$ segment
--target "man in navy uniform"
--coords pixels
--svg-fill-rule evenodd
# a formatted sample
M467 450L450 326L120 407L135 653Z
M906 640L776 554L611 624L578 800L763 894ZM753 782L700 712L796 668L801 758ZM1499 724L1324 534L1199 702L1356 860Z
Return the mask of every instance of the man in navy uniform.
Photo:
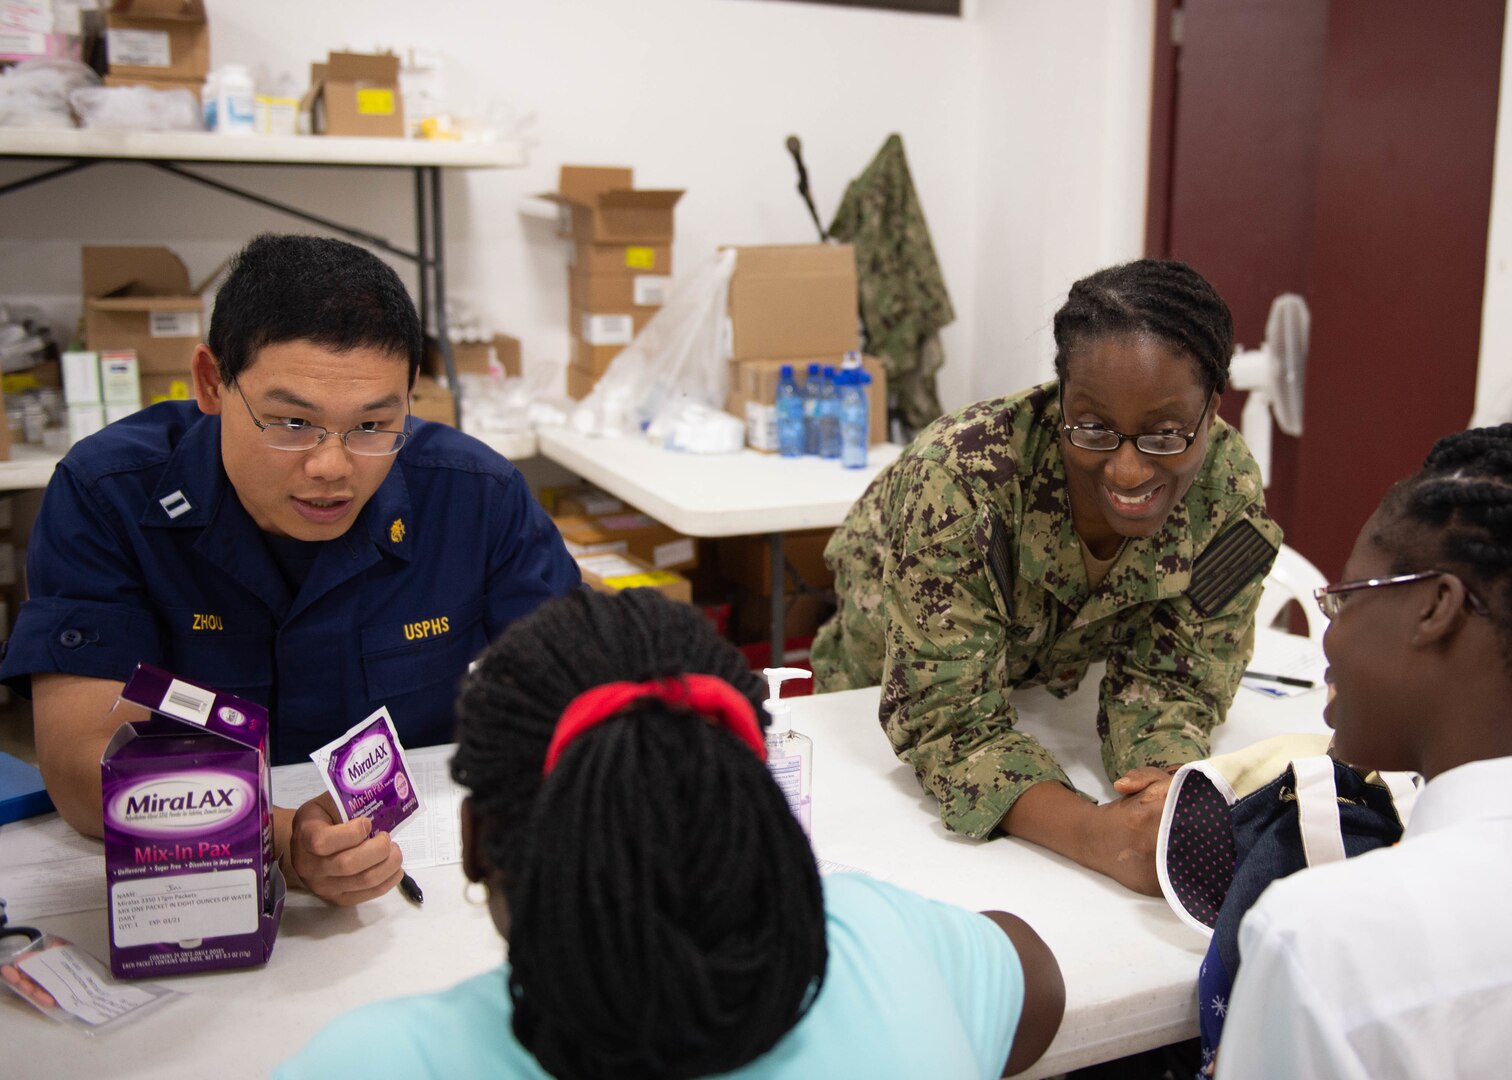
M413 305L395 271L368 252L340 241L302 236L261 236L240 252L216 300L207 341L191 359L196 400L154 405L77 444L59 465L42 502L27 561L29 591L0 664L0 680L33 697L37 751L46 786L62 815L82 833L102 834L100 755L119 724L142 713L115 699L138 661L269 705L273 763L295 762L386 705L406 746L451 740L454 687L474 656L513 619L580 585L580 575L553 524L511 464L470 436L409 416L409 395L423 352L422 330ZM289 881L341 905L360 903L392 888L402 877L400 848L363 818L342 824L327 796L294 809L275 808L275 848Z

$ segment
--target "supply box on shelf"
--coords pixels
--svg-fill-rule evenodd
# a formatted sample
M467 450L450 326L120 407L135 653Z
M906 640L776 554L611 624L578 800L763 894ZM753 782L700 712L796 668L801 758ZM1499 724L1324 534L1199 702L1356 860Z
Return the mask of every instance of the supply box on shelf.
M176 255L165 247L84 247L82 252L86 349L97 352L134 350L142 375L171 375L188 380L194 348L204 339L204 302L199 294L203 287L191 287L186 267Z
M735 360L839 356L859 348L857 281L854 251L850 245L834 244L738 246L728 299L730 359Z
M120 79L168 80L179 86L202 82L210 67L210 41L207 18L202 0L114 0L105 11L105 38L108 75Z
M558 190L541 196L559 206L559 232L572 240L569 274L569 325L572 343L568 379L568 395L579 398L588 392L618 354L643 329L665 300L670 281L675 206L685 192L675 189L636 189L631 168L563 165L560 170Z
M312 132L319 135L397 137L405 136L403 108L399 87L400 62L398 56L331 52L326 63L312 63L310 85L299 108L310 115Z
M563 515L553 519L570 553L576 557L607 553L628 553L641 559L656 569L682 569L694 567L698 559L693 538L685 536L645 514L627 510L623 512L592 517Z
M623 553L600 553L600 554L578 556L577 561L585 584L596 591L613 593L626 588L655 588L672 600L687 603L692 602L692 586L688 578L669 570L660 570L631 555Z
M518 378L522 373L520 340L505 334L494 334L491 339L484 341L452 341L452 352L458 374L499 375ZM426 340L426 374L438 377L444 374L444 364L438 343L431 337Z
M453 394L431 377L426 375L418 375L411 392L411 415L416 418L451 425L455 424L455 399Z

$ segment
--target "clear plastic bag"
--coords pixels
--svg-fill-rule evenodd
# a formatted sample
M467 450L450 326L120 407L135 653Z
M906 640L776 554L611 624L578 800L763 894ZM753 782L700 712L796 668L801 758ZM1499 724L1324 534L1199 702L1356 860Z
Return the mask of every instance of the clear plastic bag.
M83 127L97 129L153 131L197 131L203 129L203 116L193 93L187 89L161 90L143 86L113 87L87 86L70 91L68 98Z
M693 434L688 426L702 418L717 427L723 426L712 415L722 410L728 391L728 371L724 335L729 284L735 263L736 251L726 249L677 282L664 305L629 346L624 349L572 414L572 427L585 433L612 436L644 430L653 441L667 443L675 431L680 435L669 444L696 451L707 444L709 452L739 449L740 442L731 447L715 430L707 439ZM704 407L708 412L700 413L689 405Z
M73 128L75 124L68 95L76 89L99 86L99 76L85 65L72 61L56 59L27 60L0 74L0 127L33 128Z
M18 996L46 1016L89 1033L126 1023L179 996L179 992L152 983L116 981L98 960L62 938L45 933L21 948L0 951L0 986Z

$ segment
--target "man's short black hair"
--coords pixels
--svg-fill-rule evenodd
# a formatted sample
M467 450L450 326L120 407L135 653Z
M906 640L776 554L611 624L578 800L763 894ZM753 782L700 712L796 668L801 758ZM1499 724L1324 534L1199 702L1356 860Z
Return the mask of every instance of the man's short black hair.
M207 343L216 358L222 380L231 386L265 346L294 341L306 341L338 353L368 347L408 361L411 385L420 366L423 348L422 330L414 304L395 271L371 252L344 241L314 236L262 234L234 257L228 276L216 296Z

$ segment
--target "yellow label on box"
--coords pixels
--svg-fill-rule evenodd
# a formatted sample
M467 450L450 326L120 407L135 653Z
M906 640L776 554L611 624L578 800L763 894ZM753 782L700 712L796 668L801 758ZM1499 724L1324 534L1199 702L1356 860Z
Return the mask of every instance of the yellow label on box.
M395 114L395 97L392 89L384 88L359 88L357 92L357 112L362 115L388 116Z
M636 587L654 587L672 583L678 580L678 575L667 571L649 571L647 572L602 579L605 584L616 589L626 589Z
M655 249L651 247L637 246L630 246L625 248L625 267L632 269L640 269L649 270L655 268Z

